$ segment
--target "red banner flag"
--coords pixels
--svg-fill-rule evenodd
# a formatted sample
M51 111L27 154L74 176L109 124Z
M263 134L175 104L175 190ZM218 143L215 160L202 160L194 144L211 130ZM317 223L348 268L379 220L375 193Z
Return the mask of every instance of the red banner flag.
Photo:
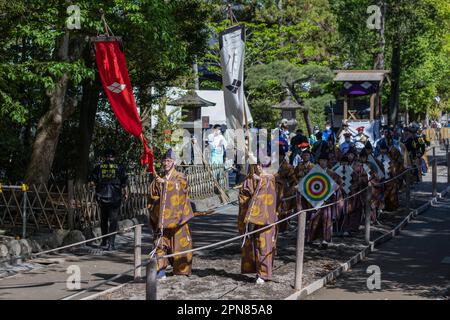
M140 117L138 113L134 96L126 64L125 56L121 49L117 40L115 41L95 41L96 56L96 60L99 72L102 82L105 91L112 108L119 122L124 130L138 138L142 141L144 148L144 152L141 158L141 165L148 165L148 172L154 172L154 168L153 164L154 160L153 153L149 147L146 139L142 132L142 126Z

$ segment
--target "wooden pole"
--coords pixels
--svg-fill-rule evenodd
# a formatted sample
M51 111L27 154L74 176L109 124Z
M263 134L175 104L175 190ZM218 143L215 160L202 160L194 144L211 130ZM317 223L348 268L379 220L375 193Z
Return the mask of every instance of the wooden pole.
M447 138L446 151L447 168L447 183L450 184L450 159L449 146L449 142Z
M347 120L348 108L348 95L345 95L344 97L343 114L343 119L346 120Z
M433 147L433 155L432 174L432 196L435 197L437 196L437 161L435 151L435 147Z
M146 300L157 300L157 278L156 280L157 272L157 263L156 258L150 258L150 260L146 267Z
M373 121L374 119L375 108L376 94L372 94L370 98L370 121Z
M75 229L74 220L74 182L73 180L69 180L68 183L68 224L69 230L73 230Z
M140 268L141 262L141 241L142 229L142 225L136 225L134 229L134 280L138 282L141 278L141 266Z
M27 215L27 196L28 198L27 191L27 186L25 185L24 184L22 188L23 192L23 214L22 218L23 222L22 233L22 239L25 239L26 237L26 233Z
M295 284L294 288L298 291L301 290L302 286L303 264L304 260L304 245L305 239L306 217L306 213L304 212L298 215L297 241L296 265L295 276Z
M370 228L371 212L372 192L372 186L370 185L369 184L366 195L365 210L365 240L368 245L370 244Z

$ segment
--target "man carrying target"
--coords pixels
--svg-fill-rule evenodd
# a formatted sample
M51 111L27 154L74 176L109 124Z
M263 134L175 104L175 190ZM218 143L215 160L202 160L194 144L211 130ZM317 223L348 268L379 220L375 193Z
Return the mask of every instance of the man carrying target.
M322 245L325 246L332 240L333 222L333 218L337 216L338 208L337 203L327 207L326 205L336 202L338 195L340 191L342 182L341 178L328 167L329 156L327 152L321 153L318 160L319 164L314 167L300 182L298 186L300 194L311 204L311 206L318 209L317 211L310 211L307 213L306 242L309 243L318 239L322 240ZM299 205L302 203L300 199Z

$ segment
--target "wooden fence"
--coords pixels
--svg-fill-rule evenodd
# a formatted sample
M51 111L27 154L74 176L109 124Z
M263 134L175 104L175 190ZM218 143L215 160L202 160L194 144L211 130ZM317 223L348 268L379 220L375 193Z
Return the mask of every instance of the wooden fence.
M21 187L5 186L0 189L0 228L15 228L21 226L24 212L27 214L27 229L83 229L89 226L96 226L100 219L100 211L95 195L95 189L88 185L74 186L72 181L68 181L67 186L60 187L56 184L46 185L30 185L25 192ZM228 188L228 176L223 166L218 165L208 166L199 165L197 166L180 166L176 169L186 174L190 189L191 198L194 200L206 198L214 195L216 191L214 179L216 179L219 185L224 189ZM127 188L128 199L122 201L120 212L120 219L128 219L147 214L148 190L153 177L148 174L129 175L129 181Z

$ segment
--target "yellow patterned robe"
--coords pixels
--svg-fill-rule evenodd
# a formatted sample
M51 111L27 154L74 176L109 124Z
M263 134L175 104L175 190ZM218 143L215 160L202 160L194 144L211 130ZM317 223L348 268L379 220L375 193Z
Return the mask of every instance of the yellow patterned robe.
M267 175L263 174L260 181L258 181L250 175L246 179L243 184L240 191L239 200L240 205L238 219L238 228L241 235L247 231L260 229L278 220L276 209L277 205L276 181L274 175ZM241 273L257 273L259 277L265 280L270 280L272 276L273 258L276 246L276 225L247 237L242 248Z
M165 182L160 184L153 180L150 186L150 223L155 235L154 240L157 257L192 249L192 242L191 233L187 222L194 216L190 201L187 180L183 174L173 169L169 176L164 177ZM173 274L190 275L192 268L192 252L167 259L158 259L158 270L166 268L169 264L173 266Z

